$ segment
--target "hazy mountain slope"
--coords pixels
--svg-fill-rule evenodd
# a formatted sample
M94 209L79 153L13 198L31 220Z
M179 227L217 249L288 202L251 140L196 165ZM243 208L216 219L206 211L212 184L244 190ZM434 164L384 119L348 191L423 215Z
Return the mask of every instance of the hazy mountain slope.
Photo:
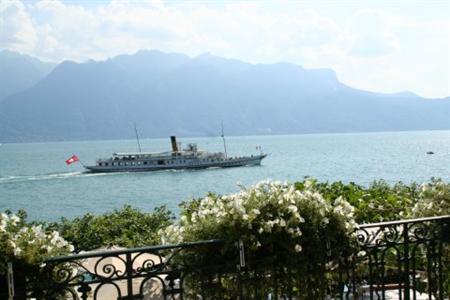
M66 62L56 67L47 77L26 91L10 96L0 104L0 141L87 139L129 138L133 136L132 122L136 122L143 137L167 136L171 134L186 135L218 135L221 119L225 122L227 134L303 133L434 129L449 129L449 100L432 100L420 98L411 93L379 94L354 89L340 83L332 70L308 70L292 64L284 63L265 65L255 65L235 60L224 59L205 54L193 59L180 54L166 54L155 51L141 51L134 55L124 55L102 62L91 61L81 64Z
M0 52L0 101L5 98L5 97L29 88L45 77L55 66L56 64L41 61L36 58L5 50Z

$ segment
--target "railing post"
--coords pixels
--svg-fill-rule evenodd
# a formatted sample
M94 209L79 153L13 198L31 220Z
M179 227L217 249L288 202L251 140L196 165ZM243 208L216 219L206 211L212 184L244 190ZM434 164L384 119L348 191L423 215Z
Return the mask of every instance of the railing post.
M246 265L245 260L245 253L244 244L241 239L237 242L237 246L239 253L239 263L237 267L238 271L237 277L238 281L239 296L239 300L244 300L244 295L243 291L242 278L241 273L243 269L244 269Z
M438 279L438 295L437 295L439 300L443 300L444 298L444 289L443 264L442 260L443 256L443 250L444 244L449 244L450 242L450 218L447 219L440 222L439 221L441 235L440 236L440 240L438 243ZM448 292L450 295L450 288Z
M133 267L132 256L130 252L129 252L127 253L126 254L126 267L127 287L127 299L133 299Z
M14 264L11 262L7 262L7 276L8 296L8 300L23 300L27 299L27 288L25 272L26 271L23 267L21 268L14 267Z
M410 300L410 280L409 276L410 270L410 265L409 240L409 230L408 223L404 223L403 226L403 233L402 231L403 239L404 263L404 274L403 278L404 284L404 290L403 288L404 294L404 299L406 300Z
M7 265L7 278L8 296L8 300L13 300L14 298L15 291L14 288L14 279L13 266L11 262L8 262Z

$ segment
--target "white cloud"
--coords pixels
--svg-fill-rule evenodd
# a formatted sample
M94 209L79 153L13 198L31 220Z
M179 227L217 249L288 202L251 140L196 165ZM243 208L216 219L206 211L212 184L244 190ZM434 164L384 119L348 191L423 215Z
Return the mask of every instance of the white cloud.
M393 31L391 19L384 13L378 10L367 10L367 9L358 12L351 18L348 27L348 33L351 40L348 52L350 55L363 56L382 56L390 54L399 50L400 46L398 38Z
M20 2L3 1L5 2L0 2L0 47L23 52L28 52L33 50L36 42L36 33L31 19L26 10L24 5Z
M444 97L449 95L450 65L450 59L448 55L450 47L449 20L439 21L420 21L387 14L377 10L364 10L357 13L349 20L348 36L353 43L347 42L350 47L342 61L346 63L336 67L340 78L350 85L364 89L379 91L390 92L409 90L423 96L434 97ZM365 43L358 43L360 38L365 39Z
M80 61L88 59L103 59L123 53L133 53L141 49L156 49L172 52L179 52L194 56L206 52L253 62L265 62L289 61L311 68L332 68L336 70L339 78L349 85L365 89L388 92L408 90L427 96L446 96L449 92L449 20L424 18L419 19L399 13L387 13L384 9L349 8L346 16L340 18L313 5L299 4L292 2L228 2L224 3L141 1L114 1L92 5L46 1L28 4L9 1L0 3L1 17L0 48L6 48L53 60L70 59ZM330 12L338 5L326 1Z

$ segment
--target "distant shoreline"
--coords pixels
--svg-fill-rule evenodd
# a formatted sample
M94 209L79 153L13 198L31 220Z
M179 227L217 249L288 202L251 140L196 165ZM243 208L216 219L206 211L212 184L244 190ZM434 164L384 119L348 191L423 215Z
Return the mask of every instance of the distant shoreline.
M389 133L395 134L398 133L431 132L448 132L450 135L450 128L446 129L432 129L410 130L381 131L363 131L341 132L316 132L294 133L275 133L271 134L266 133L258 134L245 134L241 135L235 134L229 134L226 136L233 138L260 137L269 136L267 137L282 136L309 136L318 135L322 136L339 135L351 135ZM36 144L55 143L78 142L106 142L136 140L131 136L127 138L121 138L83 139L85 138L80 139L46 140L41 140L7 141L0 141L0 145L13 144ZM181 134L177 137L184 139L204 139L221 138L220 135L211 136L205 135L183 135ZM168 136L144 137L143 135L142 140L154 140L167 139Z

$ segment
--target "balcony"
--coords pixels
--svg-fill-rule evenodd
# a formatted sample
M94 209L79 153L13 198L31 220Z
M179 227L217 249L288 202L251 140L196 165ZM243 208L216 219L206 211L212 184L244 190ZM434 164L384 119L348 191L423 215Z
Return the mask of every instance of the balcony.
M213 240L182 244L128 249L113 249L81 253L69 256L49 258L42 267L35 270L25 269L21 265L8 264L8 275L0 284L0 299L8 299L108 299L272 299L315 299L314 291L306 291L301 288L313 286L325 291L327 299L448 299L450 286L450 216L435 217L360 225L354 235L357 245L352 253L342 253L336 265L317 266L324 273L323 280L312 278L307 283L294 276L303 266L293 262L289 268L277 266L276 253L268 251L266 255L250 256L246 254L246 244L236 240L235 249L225 255L223 240ZM317 253L330 253L328 246L325 242Z

